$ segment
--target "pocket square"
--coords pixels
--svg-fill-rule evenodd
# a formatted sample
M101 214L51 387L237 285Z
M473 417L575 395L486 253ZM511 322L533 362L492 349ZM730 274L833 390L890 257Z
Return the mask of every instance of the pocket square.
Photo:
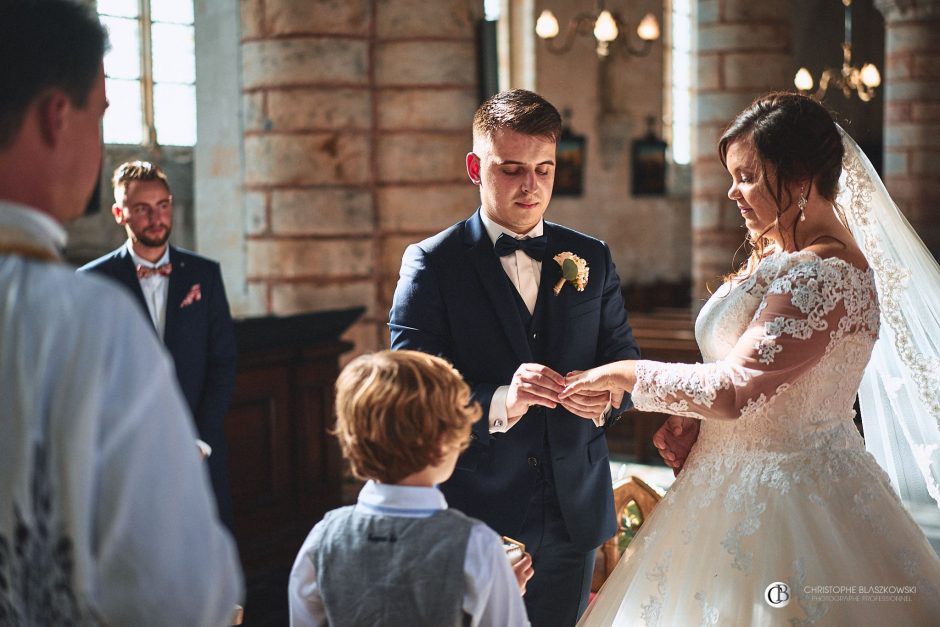
M201 291L200 284L197 283L192 286L187 294L180 304L180 308L187 307L193 303L201 300Z

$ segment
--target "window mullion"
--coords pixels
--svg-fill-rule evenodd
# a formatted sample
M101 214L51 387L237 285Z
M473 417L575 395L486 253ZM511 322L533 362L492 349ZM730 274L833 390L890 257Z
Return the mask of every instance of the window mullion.
M141 95L143 110L143 120L146 140L148 146L157 146L157 137L154 118L154 95L152 49L152 26L150 0L138 0L139 4L141 39L140 53L141 57Z

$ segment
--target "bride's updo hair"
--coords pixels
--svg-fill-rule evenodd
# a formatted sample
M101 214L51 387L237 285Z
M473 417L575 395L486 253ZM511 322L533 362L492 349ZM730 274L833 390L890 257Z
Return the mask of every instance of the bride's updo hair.
M844 150L840 134L830 112L817 101L807 96L786 92L773 92L757 99L736 117L719 140L718 149L722 164L726 165L727 152L731 144L739 140L747 141L756 151L759 158L758 170L763 184L777 207L777 220L762 233L748 236L754 250L748 265L764 256L764 250L771 243L765 234L780 227L779 219L783 212L794 204L795 200L789 190L794 182L812 180L812 186L807 191L807 197L816 192L826 200L834 202L837 194ZM795 240L796 221L791 234ZM768 170L775 176L768 177Z

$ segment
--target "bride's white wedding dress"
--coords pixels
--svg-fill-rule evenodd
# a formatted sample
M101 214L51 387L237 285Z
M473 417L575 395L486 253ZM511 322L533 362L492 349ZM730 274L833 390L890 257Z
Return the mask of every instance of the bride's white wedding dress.
M747 280L725 284L703 307L696 324L696 336L706 363L693 365L638 362L634 402L639 409L704 418L697 443L675 483L642 528L582 620L582 625L935 625L940 618L940 560L900 502L883 471L866 450L854 424L853 402L878 333L879 309L872 274L837 258L822 259L811 252L777 253L765 258ZM767 588L778 581L788 585L789 604L773 608L765 598ZM777 587L770 596L775 602L785 597Z

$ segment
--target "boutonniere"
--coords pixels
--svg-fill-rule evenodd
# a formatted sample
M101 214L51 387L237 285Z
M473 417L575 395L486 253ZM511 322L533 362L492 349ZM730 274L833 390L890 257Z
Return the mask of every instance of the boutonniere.
M561 266L562 276L555 285L553 290L556 295L559 294L565 283L569 283L579 292L584 290L588 282L589 268L585 260L570 252L562 252L552 258Z
M180 309L186 307L193 303L201 300L201 291L200 284L197 283L192 286L180 305Z

